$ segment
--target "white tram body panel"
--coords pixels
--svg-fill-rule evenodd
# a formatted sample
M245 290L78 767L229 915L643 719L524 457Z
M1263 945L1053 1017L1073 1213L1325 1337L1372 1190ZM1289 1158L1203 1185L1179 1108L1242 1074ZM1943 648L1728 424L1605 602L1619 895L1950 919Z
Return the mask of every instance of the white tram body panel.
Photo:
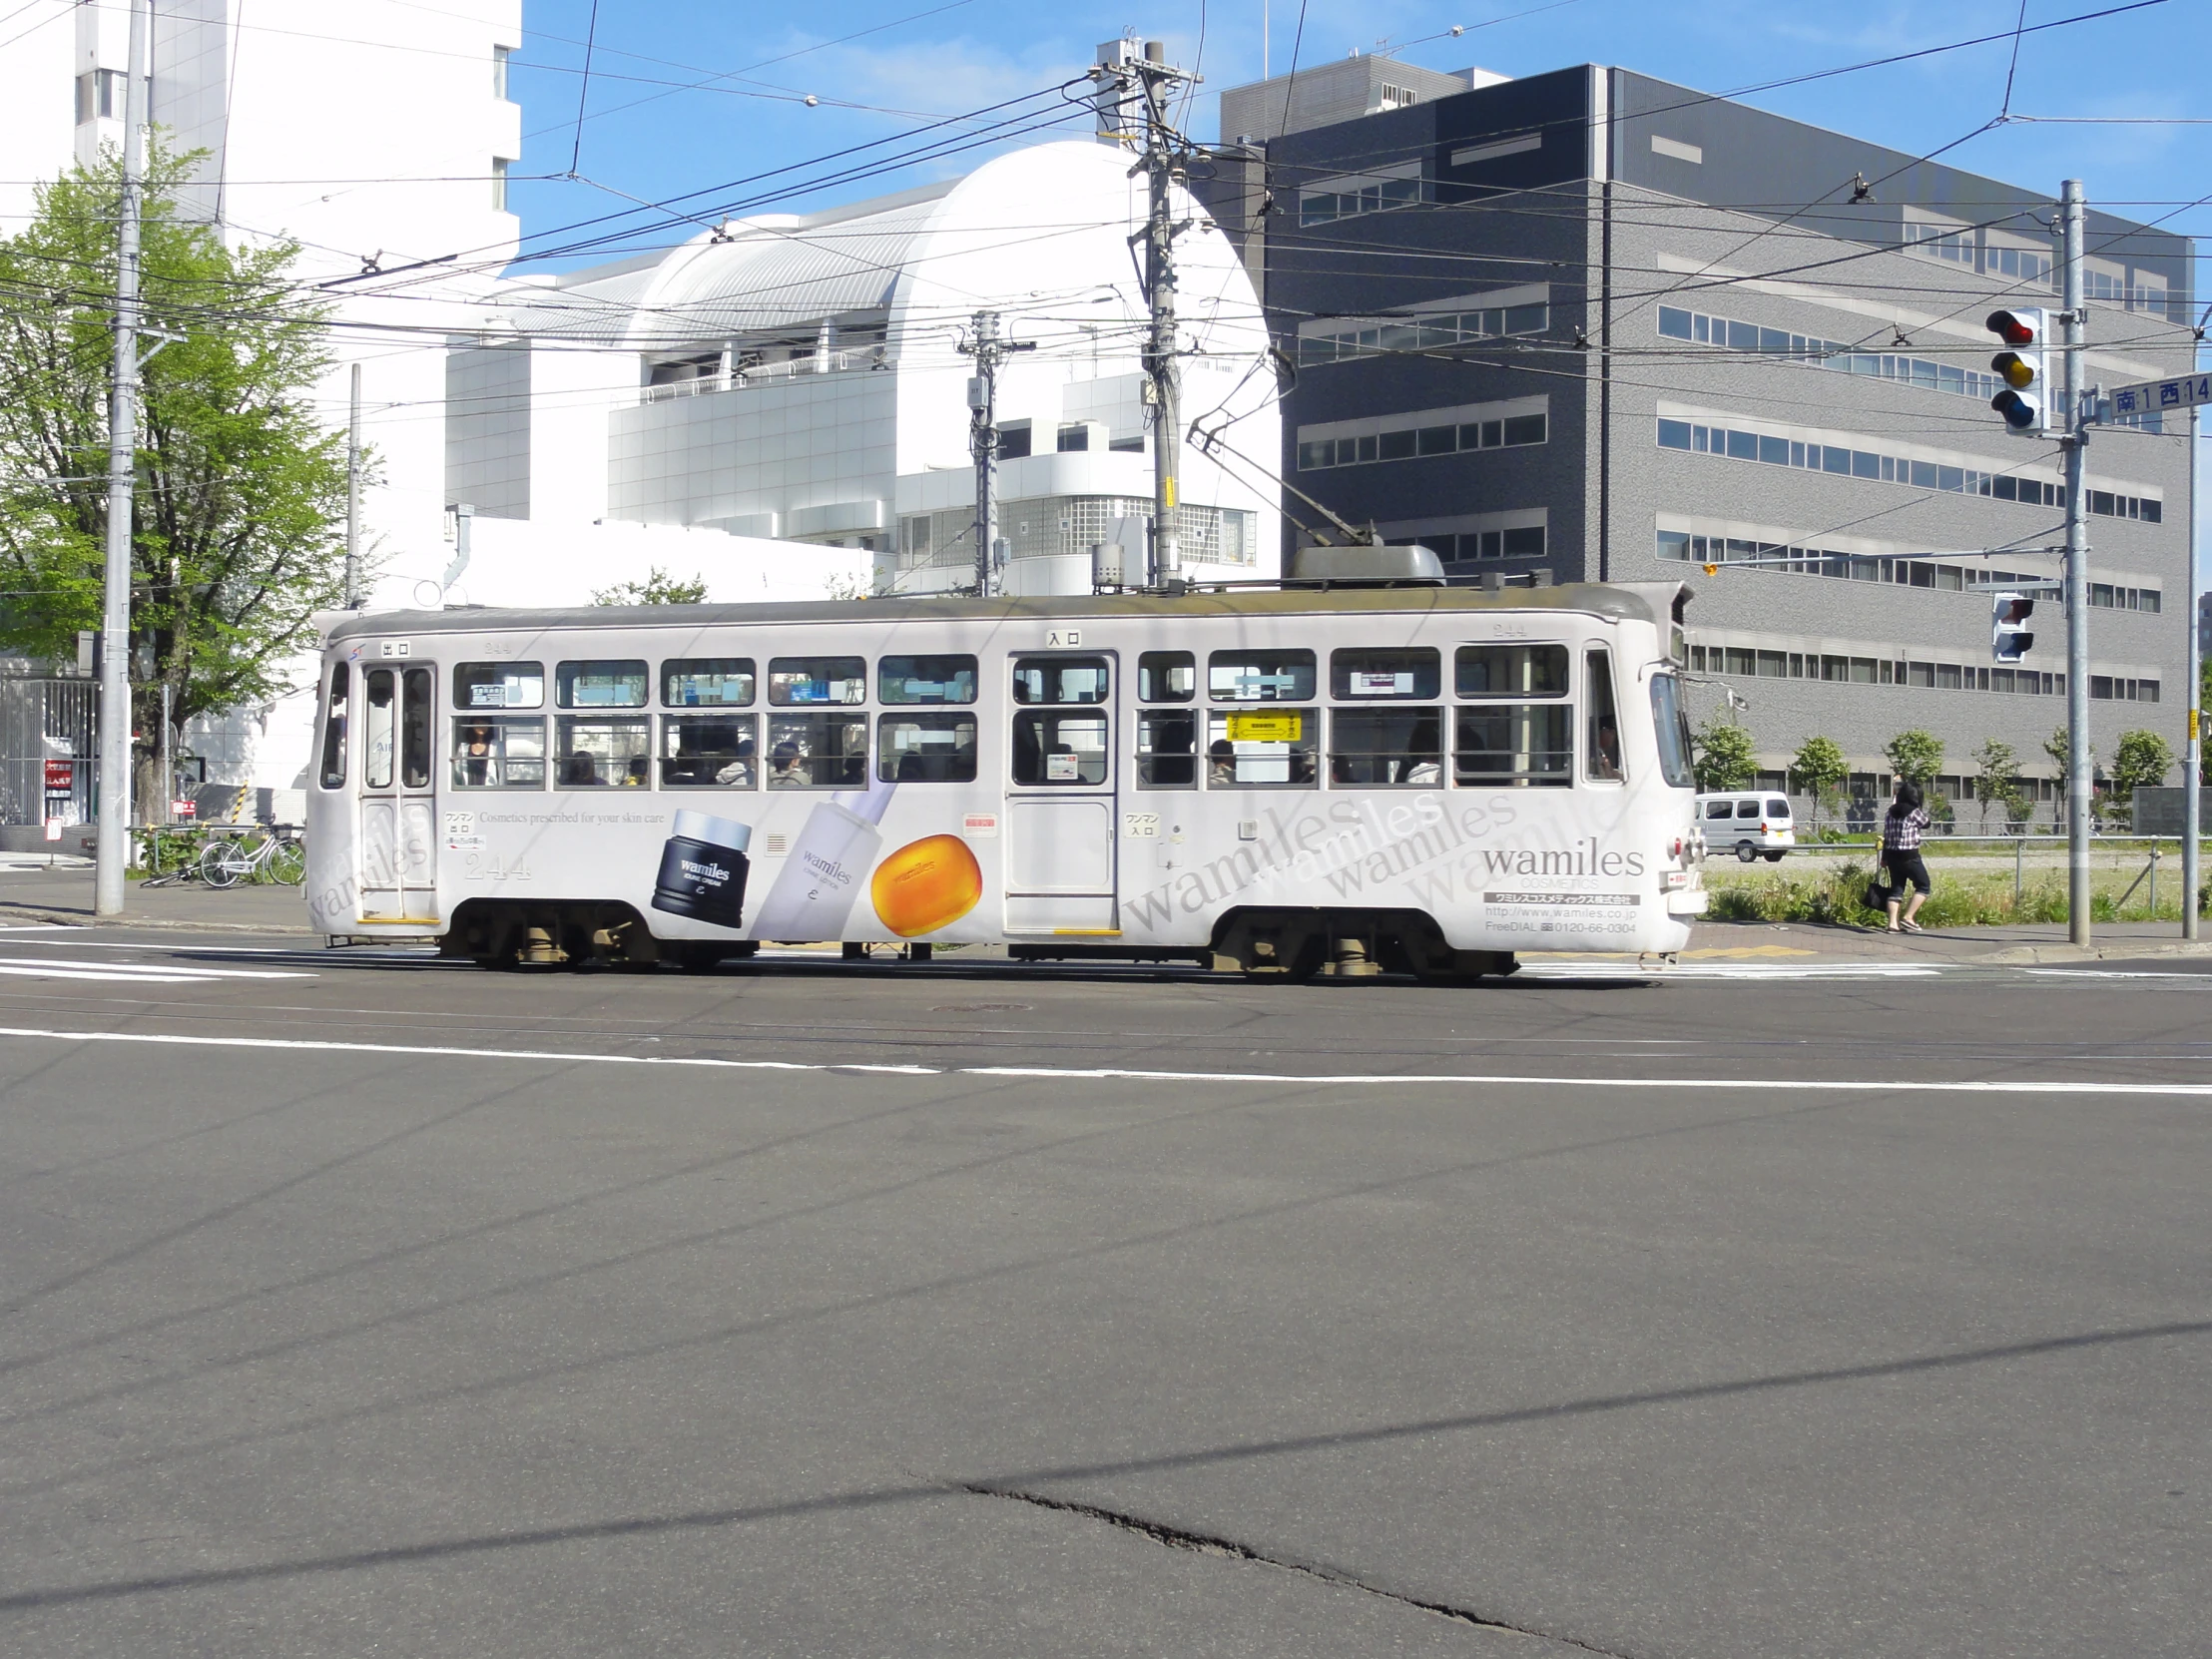
M480 957L485 916L622 915L670 955L759 940L1053 944L1201 954L1241 922L1310 913L1424 918L1452 951L1679 951L1704 903L1676 672L1676 586L1513 590L1406 589L628 609L358 613L325 620L322 703L309 788L306 891L315 927L331 937L433 937Z

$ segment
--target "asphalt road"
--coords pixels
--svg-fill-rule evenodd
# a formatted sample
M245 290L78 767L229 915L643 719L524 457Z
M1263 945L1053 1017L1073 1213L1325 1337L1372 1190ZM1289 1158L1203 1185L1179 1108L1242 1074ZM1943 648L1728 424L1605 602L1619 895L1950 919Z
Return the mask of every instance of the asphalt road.
M2212 1589L2212 977L2203 958L2060 969L1715 962L1650 981L1625 966L1470 990L1382 983L1272 987L1168 973L792 962L714 973L505 974L237 937L7 930L0 945L0 1647L27 1655L2198 1655Z

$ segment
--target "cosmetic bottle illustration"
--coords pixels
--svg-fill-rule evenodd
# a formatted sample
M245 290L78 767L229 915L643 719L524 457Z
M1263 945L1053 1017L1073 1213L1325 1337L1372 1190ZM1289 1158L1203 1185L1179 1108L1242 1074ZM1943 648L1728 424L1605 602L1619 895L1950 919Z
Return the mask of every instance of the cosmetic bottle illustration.
M910 842L887 855L877 867L870 883L871 899L878 918L897 936L913 937L947 927L973 909L983 893L982 871L970 847L957 835L941 833Z
M799 942L839 938L857 893L881 846L880 821L896 788L895 782L877 781L864 791L840 792L815 807L792 844L789 854L755 919L752 930L755 938Z
M652 897L653 908L732 929L740 929L749 863L747 853L751 832L748 826L693 810L676 811L670 836L665 845Z

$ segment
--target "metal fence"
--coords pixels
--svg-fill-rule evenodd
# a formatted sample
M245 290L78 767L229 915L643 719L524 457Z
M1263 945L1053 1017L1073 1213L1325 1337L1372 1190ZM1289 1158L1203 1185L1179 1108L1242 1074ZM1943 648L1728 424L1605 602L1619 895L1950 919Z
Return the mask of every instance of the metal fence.
M96 811L97 789L94 731L97 686L90 679L0 678L0 824L37 824L56 817L68 823L87 823ZM64 760L71 762L71 789L49 795L46 788L46 762Z

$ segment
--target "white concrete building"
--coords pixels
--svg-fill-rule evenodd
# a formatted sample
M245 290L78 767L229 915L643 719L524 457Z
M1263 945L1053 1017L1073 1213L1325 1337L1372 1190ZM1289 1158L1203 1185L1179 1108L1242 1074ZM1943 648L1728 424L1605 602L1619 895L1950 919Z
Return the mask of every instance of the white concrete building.
M857 553L878 591L942 591L973 583L973 490L964 341L977 311L997 311L1004 338L1036 342L1000 372L1000 534L1009 545L1005 584L1014 591L1089 591L1092 544L1120 544L1132 582L1143 566L1154 462L1139 349L1147 315L1127 244L1145 214L1145 190L1120 149L1076 141L1009 153L961 179L843 208L737 221L665 252L517 285L501 292L488 323L506 336L456 349L448 361L446 496L473 504L477 537L503 518L554 528L586 521L703 528L821 548L820 581L843 583ZM1274 576L1279 542L1269 467L1279 452L1275 380L1256 294L1234 252L1204 211L1186 200L1178 251L1187 419L1219 430L1233 457L1225 468L1194 448L1183 463L1179 530L1188 574L1205 581Z

